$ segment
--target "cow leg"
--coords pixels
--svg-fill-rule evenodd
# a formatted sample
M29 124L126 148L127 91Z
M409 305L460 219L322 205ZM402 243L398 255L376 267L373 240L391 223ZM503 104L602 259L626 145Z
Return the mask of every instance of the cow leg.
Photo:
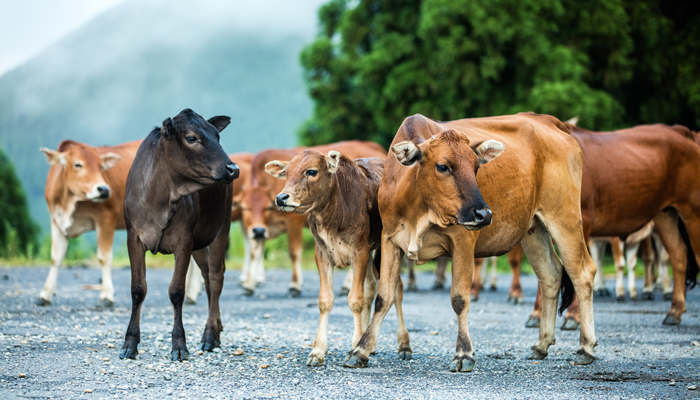
M418 290L416 282L415 267L415 262L411 260L406 259L406 264L408 271L408 283L406 289L407 291L412 292L417 292Z
M660 237L655 233L653 243L657 250L657 259L656 263L658 277L656 285L661 288L665 300L671 300L673 291L671 286L670 277L668 271L668 265L670 257L662 243Z
M327 341L328 327L328 318L334 302L334 297L332 288L333 278L333 267L320 250L316 246L315 251L315 259L319 274L320 285L318 299L318 305L320 314L316 337L310 354L307 361L307 366L319 366L324 364L326 354L328 347ZM355 282L353 278L353 290ZM354 295L351 290L350 296Z
M475 364L474 353L468 330L468 320L467 320L469 309L471 288L473 281L475 265L474 260L474 243L464 243L459 247L455 247L453 254L452 274L451 297L451 305L457 317L458 332L455 355L450 368L452 372L471 372Z
M642 293L642 299L647 300L653 300L654 280L654 270L657 263L657 257L654 256L652 238L651 236L644 239L642 243L642 258L644 265L644 285Z
M507 257L511 267L512 275L512 279L511 286L509 290L508 300L513 302L513 304L520 304L524 302L524 300L520 278L522 262L522 249L519 247L510 252Z
M264 257L265 239L254 239L249 241L250 247L250 261L245 280L241 285L246 296L253 296L256 286L256 271L264 270Z
M538 280L537 292L535 301L533 306L533 310L525 324L525 328L539 328L542 314L542 292L540 284ZM532 264L532 261L529 262Z
M448 257L442 256L437 258L436 262L437 266L435 272L435 281L432 288L434 290L440 290L444 288L446 279L445 274L447 266L448 261Z
M410 347L410 343L407 329L405 323L402 308L402 303L404 291L403 284L400 275L399 276L395 286L395 292L394 305L396 310L397 320L397 338L399 358L403 360L410 360L412 357L412 351ZM374 352L375 348L374 346L370 351Z
M370 257L370 250L361 248L356 250L353 259L353 277L352 286L348 298L348 304L350 309L353 314L354 327L352 339L352 347L356 346L366 326L363 327L363 315L365 295L364 291L368 265ZM332 279L330 284L332 287Z
M46 279L45 284L36 303L39 305L50 305L56 289L58 272L60 266L64 260L68 245L68 239L58 228L52 220L51 225L51 258L52 264Z
M637 261L637 256L640 245L640 243L631 243L633 244L628 244L625 250L625 262L627 266L628 282L628 286L629 296L631 300L636 300L637 297L635 275L635 269Z
M197 264L193 257L190 261L187 272L185 284L185 302L188 304L196 304L198 296L201 291L203 283L203 277Z
M624 254L624 245L619 238L613 238L610 242L612 254L616 272L616 284L615 288L617 301L625 301L624 278L624 274L625 262L623 254Z
M543 222L558 248L560 257L574 287L580 310L580 346L575 360L576 364L588 364L594 361L593 348L597 342L595 335L592 299L593 280L596 272L596 268L588 252L580 220L574 218L564 219L571 215L564 212L553 213L553 218L544 218Z
M127 237L127 246L129 255L131 270L131 289L132 307L130 321L126 332L124 344L119 355L120 359L128 358L133 359L137 358L138 350L137 348L140 341L140 313L142 304L147 292L145 261L145 249L137 236L135 232L128 232Z
M112 307L114 303L114 290L111 272L113 239L116 225L112 218L102 216L98 221L96 228L97 238L97 251L98 261L101 267L102 277L101 289L99 299L99 305L106 307Z
M367 267L367 271L365 277L362 316L362 335L367 329L371 315L371 307L377 292L377 278L378 280L377 271L371 263ZM355 346L356 342L352 345Z
M655 227L660 237L661 241L668 252L673 270L673 291L671 303L671 307L663 322L664 325L676 325L680 324L682 315L685 311L686 307L685 302L685 279L687 258L686 247L683 242L678 226L678 216L670 212L663 212L654 218Z
M380 276L377 296L375 300L375 311L372 316L370 324L358 343L350 352L348 359L344 363L344 367L357 368L366 367L368 363L370 352L374 350L376 345L377 336L382 323L386 315L394 302L397 290L400 280L400 272L401 250L397 247L384 235L382 235ZM408 334L406 331L405 343L399 346L405 345L405 347L399 347L399 353L401 357L405 359L411 352L408 340Z
M220 312L219 300L223 287L224 281L226 252L228 248L229 240L229 232L228 227L224 227L219 233L212 243L208 247L208 274L209 310L208 317L202 339L201 349L205 351L211 351L215 348L220 347L220 333L223 329Z
M349 295L350 292L352 287L354 274L354 268L350 267L346 273L341 286L341 290L339 294L341 296L345 296Z
M471 301L478 301L480 291L482 287L484 279L482 279L482 274L485 275L486 274L488 259L486 258L476 258L474 262L475 266L473 270L473 277L470 291L471 295ZM453 260L453 278L454 276L454 258Z
M301 296L301 292L303 280L302 265L303 238L302 234L303 224L293 223L295 224L288 224L287 230L288 236L289 255L292 262L292 277L289 288L289 294L293 297L297 297Z
M606 289L605 286L603 268L602 258L602 254L604 250L604 244L600 241L589 239L588 244L589 251L592 258L597 268L597 272L594 281L594 293L599 296L605 296Z
M239 283L242 285L246 282L251 266L251 257L250 240L248 236L247 231L244 226L242 222L240 224L242 232L243 239L244 245L244 256L243 260L242 267L239 279ZM253 279L257 280L258 276Z
M496 291L497 289L497 284L498 274L497 270L498 262L498 257L490 257L490 265L489 286L489 290L492 291Z
M172 336L172 340L171 361L181 361L189 359L189 354L186 344L186 337L182 320L182 309L185 293L185 283L187 272L191 257L191 250L187 249L183 249L175 252L175 267L169 288L169 297L174 309L174 314Z
M534 231L531 229L521 242L524 251L538 278L538 296L541 306L541 318L538 318L539 336L538 342L532 348L531 359L542 359L546 357L549 347L555 343L555 333L556 311L562 275L562 266L552 247L550 235L538 220L534 224ZM531 319L535 316L531 315Z

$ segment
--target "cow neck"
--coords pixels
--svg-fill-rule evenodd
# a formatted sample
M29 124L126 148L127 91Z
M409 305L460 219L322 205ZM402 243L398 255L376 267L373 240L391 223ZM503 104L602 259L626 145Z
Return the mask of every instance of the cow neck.
M52 220L62 233L67 236L67 232L73 224L73 216L79 199L70 191L66 184L60 186L61 189L57 189L55 184L52 189L49 196L53 203L53 206L50 211ZM62 165L60 175L62 175L64 171ZM61 179L59 180L62 182L65 180Z

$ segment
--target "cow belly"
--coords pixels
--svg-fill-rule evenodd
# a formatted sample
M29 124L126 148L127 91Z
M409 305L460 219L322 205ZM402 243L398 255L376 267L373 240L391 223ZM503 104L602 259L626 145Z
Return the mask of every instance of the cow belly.
M322 230L318 230L315 238L316 238L319 248L324 254L332 266L343 267L350 265L352 262L354 250L352 246L347 243L340 238L330 234Z
M84 233L95 229L95 225L93 220L88 218L74 217L71 225L65 230L68 237L75 237Z

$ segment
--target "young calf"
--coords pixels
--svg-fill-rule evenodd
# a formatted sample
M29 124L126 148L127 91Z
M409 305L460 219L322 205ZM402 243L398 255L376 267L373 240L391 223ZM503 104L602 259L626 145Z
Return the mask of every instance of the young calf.
M220 345L219 334L222 329L218 300L223 285L224 261L228 242L232 197L232 181L239 175L239 169L228 157L219 144L219 132L229 124L231 118L224 116L214 117L207 121L190 109L185 109L176 116L165 120L161 128L154 129L140 146L128 175L126 188L125 213L127 232L127 244L131 266L132 312L120 358L135 358L138 353L137 347L140 340L140 309L146 294L145 265L145 251L175 254L175 268L168 294L175 310L171 360L185 360L189 357L182 320L182 308L185 292L185 279L191 255L202 269L209 301L209 315L202 339L202 349L209 351Z
M327 350L327 330L328 317L334 301L332 287L333 268L352 265L354 272L352 286L347 300L354 317L353 347L357 344L369 322L371 304L376 292L376 280L374 268L367 269L372 249L378 251L381 231L381 222L377 205L377 192L383 172L383 158L364 158L353 161L333 149L326 155L309 149L292 158L289 162L276 160L267 163L265 169L267 173L281 179L287 179L286 185L276 197L276 206L283 211L302 213L308 216L307 222L315 238L315 256L320 278L320 288L318 300L320 316L317 334L307 365L314 366L323 364ZM402 320L401 309L397 308L399 319Z

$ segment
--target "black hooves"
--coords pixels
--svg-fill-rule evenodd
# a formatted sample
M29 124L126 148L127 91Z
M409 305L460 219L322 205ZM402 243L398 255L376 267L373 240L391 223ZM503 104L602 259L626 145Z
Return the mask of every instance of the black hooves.
M530 316L526 322L525 327L528 328L539 328L540 324L540 318L534 316Z
M671 301L673 296L673 292L663 293L663 299L666 301Z
M214 329L206 327L201 340L201 350L209 352L213 351L215 348L220 347L220 341L219 334L214 331Z
M137 344L125 343L123 347L120 352L119 357L121 359L136 359L138 354Z
M531 347L532 352L528 358L530 360L542 360L547 356L547 352L537 348L534 346Z
M587 365L592 363L595 359L594 355L589 354L585 351L583 349L579 349L576 354L574 361L575 365Z
M249 297L254 295L254 289L246 288L248 287L243 287L243 295L247 296Z
M663 325L668 325L672 326L675 325L679 325L681 322L681 318L669 313L665 318L663 321Z
M594 294L597 296L602 297L609 297L611 296L611 292L606 288L601 288L596 290L595 290Z
M300 290L296 288L289 288L289 295L294 298L300 297L302 293L301 290Z
M111 308L114 306L114 302L111 300L106 298L102 298L98 300L98 307L103 308Z
M625 302L626 299L624 295L617 295L616 297L616 301L619 302Z
M643 292L640 299L650 301L654 299L654 295L653 292Z
M173 348L171 352L171 360L174 361L184 361L189 359L189 352L186 347L182 347L184 348Z
M405 291L408 292L418 292L418 288L415 282L411 283L409 283L406 287Z
M566 317L561 327L561 330L566 330L571 331L576 330L579 328L580 324L574 318L570 317Z
M398 354L399 359L407 361L412 359L412 350L409 348L402 348L404 349L399 349Z
M471 372L475 364L475 360L471 357L464 355L466 356L456 356L451 363L450 370L452 372Z
M522 304L524 303L524 298L521 296L515 296L509 295L507 299L508 304L509 303L512 303L513 305Z
M346 297L349 295L350 289L345 287L341 287L341 288L338 294L339 297Z
M490 285L489 289L492 293L493 292L497 291L497 286L495 285Z
M343 366L347 368L366 368L368 364L369 359L358 354L351 354L348 358L344 363Z
M433 290L441 290L445 288L444 282L435 281L433 284L432 289Z
M39 306L46 306L51 305L51 301L40 297L36 300L35 304Z
M196 300L194 300L188 297L186 297L184 301L185 304L190 305L194 305L196 304Z

